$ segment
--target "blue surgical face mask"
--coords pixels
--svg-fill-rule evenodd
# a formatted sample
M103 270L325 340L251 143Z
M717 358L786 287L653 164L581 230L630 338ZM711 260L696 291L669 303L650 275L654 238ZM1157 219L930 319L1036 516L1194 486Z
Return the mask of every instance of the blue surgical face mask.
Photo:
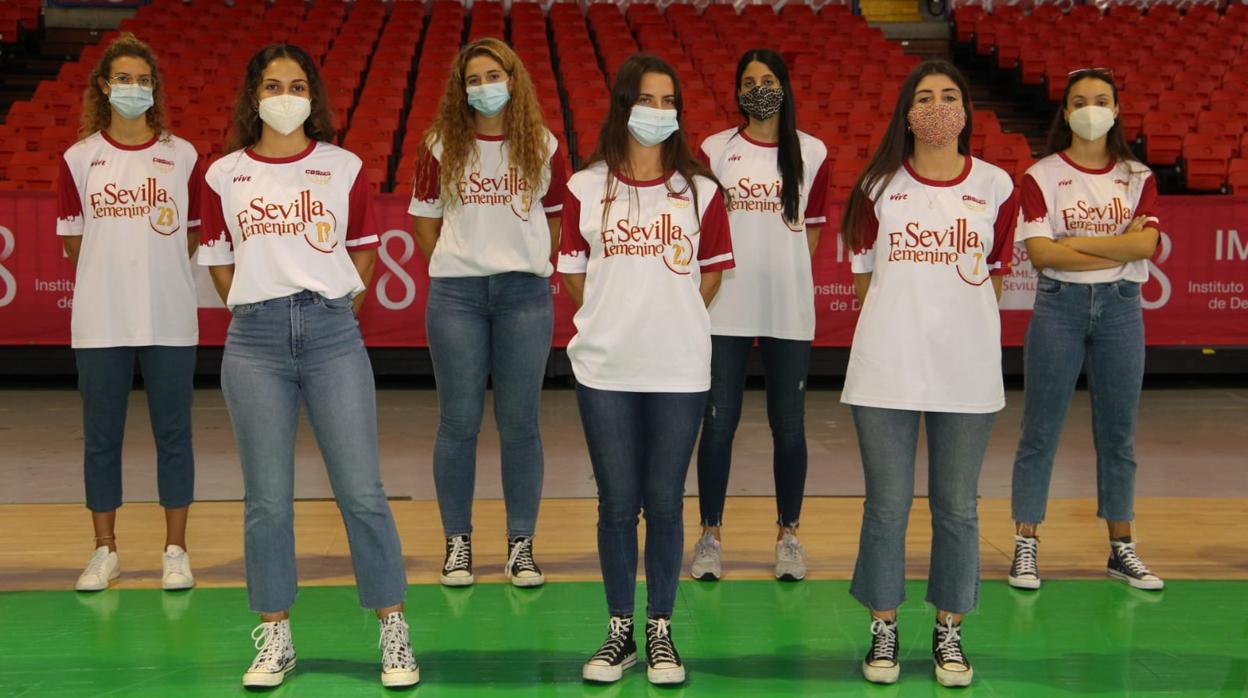
M676 109L658 109L635 104L631 110L628 126L629 130L638 142L646 146L652 146L663 142L679 129Z
M500 113L510 99L510 95L506 81L490 83L474 86L470 86L466 88L468 104L477 111L487 117L492 117Z
M142 115L152 106L154 101L152 88L144 88L138 85L112 85L109 97L109 101L113 108L123 117L129 119L134 119Z

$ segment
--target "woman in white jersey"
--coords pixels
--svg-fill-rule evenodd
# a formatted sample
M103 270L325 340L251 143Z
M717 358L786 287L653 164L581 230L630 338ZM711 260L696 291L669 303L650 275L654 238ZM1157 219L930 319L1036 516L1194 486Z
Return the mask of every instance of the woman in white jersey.
M166 530L162 579L163 589L187 589L195 584L186 550L186 525L194 487L191 410L198 327L196 293L189 258L198 242L200 182L204 174L193 145L170 134L164 121L163 81L151 48L128 33L111 42L92 72L84 96L80 139L61 158L57 232L76 271L71 331L83 401L85 491L95 533L94 553L75 585L79 591L102 591L120 574L115 533L116 510L122 505L122 449L127 403L133 380L136 357L141 368L156 445L159 501L165 510Z
M1019 588L1038 588L1041 583L1037 563L1038 526L1044 519L1055 453L1079 373L1085 368L1093 406L1092 424L1096 455L1098 516L1107 522L1110 545L1106 574L1141 589L1160 590L1164 584L1139 559L1132 536L1135 480L1134 431L1146 353L1139 286L1148 279L1148 263L1160 238L1155 177L1133 156L1117 117L1119 105L1112 74L1103 69L1084 69L1070 74L1061 107L1055 116L1048 140L1049 155L1029 169L1020 187L1021 217L1018 234L1039 274L1033 314L1025 338L1025 395L1023 423L1013 469L1012 511L1016 526L1016 547L1008 583Z
M565 230L558 267L578 309L568 353L577 382L577 398L599 494L598 546L610 617L608 638L582 669L586 681L613 682L638 660L633 628L638 516L643 510L646 518L647 662L649 681L660 685L684 682L686 672L671 638L671 620L683 553L683 488L710 382L710 321L707 308L720 284L721 272L733 266L732 242L721 191L712 173L693 156L680 125L682 104L679 79L671 66L655 56L633 55L618 68L608 112L588 167L570 178L563 213Z
M757 337L766 379L767 413L773 439L773 469L778 517L775 577L792 582L806 577L805 553L797 538L807 467L807 451L804 427L805 388L815 324L812 258L827 214L827 148L820 140L796 129L796 105L786 66L778 52L754 48L741 56L736 73L739 110L746 123L712 135L701 145L701 156L726 188L737 267L724 273L722 286L709 309L712 326L712 380L697 457L702 534L695 546L691 572L695 579L716 580L722 575L720 534L735 432L740 418L748 359Z
M1004 407L998 302L1003 275L1008 272L1018 205L1011 179L1003 170L970 156L971 108L966 81L953 65L935 60L918 66L904 82L887 133L849 197L841 231L853 255L854 284L863 305L854 336L842 400L852 408L864 468L866 498L851 594L870 610L872 642L862 669L871 682L894 683L899 675L897 609L905 599L905 534L914 493L914 468L920 420L926 424L932 541L926 600L937 608L932 647L936 677L943 686L965 686L972 681L972 669L960 639L961 618L975 607L979 588L977 482L995 414Z
M200 263L209 267L216 288L232 313L221 369L222 387L237 441L245 484L245 558L249 605L262 619L253 634L259 652L242 680L249 687L277 686L294 669L296 656L288 618L297 590L293 513L295 440L301 404L306 407L346 529L361 605L376 610L381 626L382 684L407 687L420 679L403 614L406 579L398 535L380 479L373 376L356 317L374 266L379 239L361 159L329 142L335 137L327 91L314 61L297 46L278 44L264 48L251 59L235 106L230 153L215 162L206 174Z
M441 582L451 587L473 584L471 538L477 443L488 380L493 382L507 520L508 554L504 572L515 587L541 586L545 577L533 558L533 539L543 483L543 454L538 421L541 392L553 331L553 307L548 279L554 271L550 260L557 249L565 175L555 136L545 127L531 78L516 54L503 42L487 37L464 47L455 60L436 116L419 159L410 208L417 242L429 263L430 283L426 317L427 336L437 384L440 418L433 457L436 487L446 542Z

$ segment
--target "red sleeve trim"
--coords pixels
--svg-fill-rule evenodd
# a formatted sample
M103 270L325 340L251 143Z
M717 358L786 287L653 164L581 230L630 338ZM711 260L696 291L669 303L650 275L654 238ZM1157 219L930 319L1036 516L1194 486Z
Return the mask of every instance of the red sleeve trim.
M196 161L191 172L187 187L188 191L188 210L187 215L188 229L196 229L202 226L201 196L204 185L205 170L202 158L197 157Z
M59 162L58 185L58 218L62 220L68 220L82 216L82 205L78 187L66 160L62 157Z
M729 221L722 193L717 187L712 198L703 213L700 225L700 239L698 253L699 266L703 272L718 271L735 267Z
M1156 177L1150 173L1145 181L1136 207L1135 216L1148 216L1158 228L1161 222L1157 215L1158 194L1156 181Z
M809 225L826 225L830 213L828 209L830 203L828 194L829 188L828 180L829 174L829 167L828 158L825 157L817 170L814 178L805 213L805 217Z
M551 154L549 163L550 179L546 193L542 200L542 204L550 218L557 217L562 209L567 193L566 183L567 179L563 157L557 147Z
M710 157L704 149L705 142L704 142L697 147L696 157L709 169L711 169Z
M223 204L219 195L205 180L201 180L200 187L201 215L200 238L200 245L210 247L222 241L232 250L232 237L224 218Z
M417 151L416 160L416 171L413 180L413 198L422 201L435 201L441 198L440 180L440 164L423 142Z
M561 212L562 220L561 229L560 256L578 257L583 254L587 260L590 253L590 247L580 228L581 204L579 200L571 190L565 187L565 194Z
M1026 222L1038 222L1042 220L1048 215L1047 206L1043 193L1033 176L1029 174L1024 174L1018 198Z
M376 219L366 171L361 167L354 181L349 195L348 208L348 225L345 245L353 250L359 250L380 247L379 226Z
M994 236L993 247L987 258L991 275L1007 275L1012 267L1013 257L1013 248L1020 204L1018 191L1014 190L1010 195L999 207L994 225Z

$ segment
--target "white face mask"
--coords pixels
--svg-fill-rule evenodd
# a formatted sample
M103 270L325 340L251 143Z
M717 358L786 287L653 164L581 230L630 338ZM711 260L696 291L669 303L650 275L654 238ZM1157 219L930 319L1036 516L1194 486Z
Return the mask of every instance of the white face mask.
M1114 125L1116 117L1112 109L1100 106L1088 106L1077 109L1069 114L1068 121L1072 131L1083 139L1089 141L1095 141L1106 135Z
M310 99L293 95L285 94L262 99L259 103L258 111L261 119L274 130L283 135L288 135L302 126L310 114Z

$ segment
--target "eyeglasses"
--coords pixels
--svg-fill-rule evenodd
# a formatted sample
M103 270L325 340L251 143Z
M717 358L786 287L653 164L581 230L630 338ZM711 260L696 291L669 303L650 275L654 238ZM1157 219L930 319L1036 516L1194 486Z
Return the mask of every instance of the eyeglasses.
M128 74L117 74L108 79L110 83L116 85L132 85L136 84L145 89L153 89L155 80L152 76L140 76L137 80Z
M1085 67L1068 72L1068 78L1087 73L1102 73L1112 77L1114 73L1111 68L1103 67Z

